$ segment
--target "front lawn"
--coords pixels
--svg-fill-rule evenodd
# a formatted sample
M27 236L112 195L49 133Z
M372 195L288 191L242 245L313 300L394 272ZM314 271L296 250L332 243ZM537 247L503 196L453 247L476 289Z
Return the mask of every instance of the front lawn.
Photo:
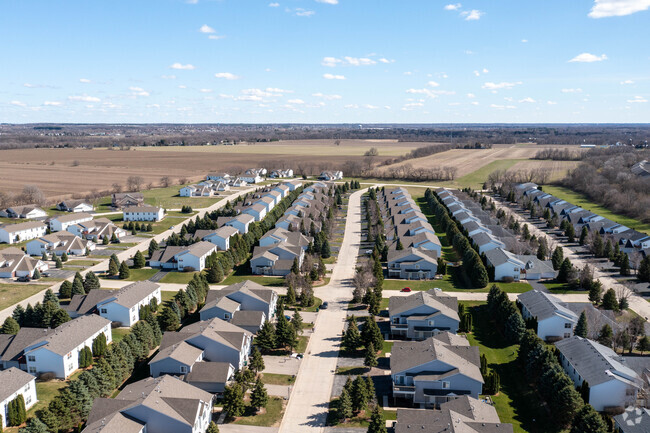
M556 282L546 282L542 283L551 293L556 294L585 294L589 291L581 290L575 290L571 288L568 284Z
M296 376L290 375L269 373L262 373L262 381L264 384L281 385L291 385L295 383Z
M169 272L158 282L163 283L187 284L191 281L193 277L196 272L181 272L175 271L177 272Z
M180 189L183 185L174 185L166 188L156 188L142 191L146 204L162 207L166 209L179 209L183 206L189 205L194 209L206 208L228 196L208 197L180 197L179 193Z
M113 328L112 331L112 343L117 344L129 334L131 330L130 328Z
M129 277L124 280L127 281L142 281L147 280L160 271L157 269L146 268L140 269L133 269L129 268ZM99 278L106 279L119 279L117 276L113 277L109 277L107 274L102 274Z
M446 292L465 292L488 293L491 286L495 284L507 293L523 293L533 289L531 285L523 282L509 283L489 283L486 287L479 289L458 287L459 286L450 275L445 275L442 280L428 280L424 281L416 280L405 280L385 279L383 285L383 290L400 290L408 286L412 291L421 290L429 290L434 288L438 288Z
M30 284L23 284L18 283L14 284L0 284L0 310L3 310L48 288L48 285Z
M233 423L234 424L267 427L279 426L284 412L284 403L282 398L273 396L269 396L268 404L264 413L257 415L250 415L237 418ZM249 406L246 410L250 410Z
M513 424L514 433L558 433L562 430L554 425L545 409L537 391L526 380L526 376L516 359L518 348L517 344L509 344L505 340L488 315L485 302L461 302L471 312L473 319L473 333L467 335L471 345L478 346L481 354L487 356L488 366L500 375L501 389L498 395L492 396L493 401L501 422Z
M250 274L250 266L247 264L237 266L230 275L227 276L220 284L229 285L249 280L264 286L277 287L285 286L285 281L283 277L275 276L262 276Z

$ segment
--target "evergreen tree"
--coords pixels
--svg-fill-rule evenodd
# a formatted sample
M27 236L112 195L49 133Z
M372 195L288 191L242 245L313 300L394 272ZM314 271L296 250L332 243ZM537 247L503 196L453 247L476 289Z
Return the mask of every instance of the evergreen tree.
M233 384L233 385L225 387L224 391L223 406L223 410L227 413L229 417L235 418L243 415L245 410L244 396L243 392L242 387L237 384Z
M265 322L255 338L255 344L263 351L268 351L274 349L276 346L276 333L275 326L271 322L267 320Z
M623 253L621 257L622 257L620 264L620 269L619 271L621 276L626 276L630 275L630 268L629 257L627 254Z
M378 363L376 351L373 344L371 343L366 347L364 361L364 365L371 368L376 367Z
M123 280L128 279L130 275L130 271L128 266L125 261L121 263L119 270L119 278Z
M68 256L66 252L63 252L62 256L61 254L61 261L63 262L67 262L68 260Z
M650 339L647 335L642 337L639 341L637 345L637 349L640 350L642 355L644 354L642 353L650 350Z
M595 280L597 281L593 281L589 290L589 299L592 303L597 304L599 304L601 300L602 294L602 285L599 280Z
M91 349L86 346L79 352L79 368L85 368L89 367L92 363L92 353Z
M558 246L559 247L556 247L552 255L552 261L553 269L555 270L559 270L564 260L563 250L562 247Z
M518 311L514 311L507 319L505 323L504 329L504 333L507 340L512 343L519 343L524 334L526 329L525 324L521 316Z
M40 419L36 417L31 417L27 423L26 427L20 429L18 433L50 433L47 425L44 424Z
M296 309L292 317L291 322L290 322L294 329L296 333L296 334L301 335L303 332L303 321L302 317L297 309Z
M180 321L179 317L169 306L165 306L158 317L160 328L165 331L175 331L180 325Z
M612 347L613 333L612 329L609 324L605 324L601 329L598 336L597 341L601 344L607 347Z
M361 339L361 335L357 325L356 320L350 320L348 327L343 336L342 341L342 345L345 350L352 352L358 350L362 343Z
M223 271L220 264L217 261L208 271L207 278L209 283L214 284L221 282L224 278Z
M112 276L118 275L120 267L120 264L118 259L116 255L113 253L110 257L107 275Z
M485 354L480 355L480 371L483 378L486 379L488 375L488 364L487 359Z
M141 251L137 251L134 256L133 259L133 265L134 269L139 269L143 268L146 264L146 261L144 256Z
M619 311L619 304L614 289L610 289L606 291L603 298L602 307L607 310Z
M291 268L291 272L295 275L299 275L300 271L299 270L298 258L294 258L293 263Z
M382 411L380 410L379 405L375 405L372 412L367 432L370 433L386 433L387 431L386 426L386 422Z
M571 279L572 269L573 271L573 266L568 258L565 258L560 266L558 273L557 279L559 282L566 283Z
M72 297L72 285L73 284L66 280L64 281L63 281L59 289L59 294L62 299L68 299Z
M589 233L587 227L585 226L583 226L580 236L579 240L579 244L581 245L585 245Z
M217 424L213 421L211 421L206 431L206 433L219 433L219 429Z
M356 376L353 382L352 387L352 391L351 396L353 411L358 412L365 409L367 405L368 399L368 394L366 386L366 381L360 376Z
M19 323L12 317L11 316L6 318L0 330L0 334L5 334L14 335L18 333L20 329Z
M577 413L574 418L572 427L569 433L606 433L609 431L599 413L595 411L591 405L585 404Z
M540 260L546 260L548 254L546 241L542 238L539 243L537 251L537 258Z
M322 243L322 244L320 252L321 257L326 259L330 257L331 257L331 251L329 243L329 241L325 238Z
M587 318L584 310L581 314L580 313L579 319L574 330L574 335L584 338L587 338L588 331L588 327Z
M268 402L268 396L267 391L263 383L259 377L258 377L253 390L251 394L250 402L252 407L258 410L262 408L267 406Z
M37 280L41 278L41 274L38 268L37 267L34 271L33 276L32 274L32 279Z
M339 398L337 405L338 416L340 421L344 421L347 419L352 417L353 413L352 403L350 395L348 390L344 388Z
M102 357L105 355L107 348L107 342L106 337L104 333L100 333L92 342L92 353L94 357Z
M647 255L641 262L639 266L638 273L638 279L643 282L650 282L650 255Z
M63 268L63 264L61 260L57 255L54 260L55 262L55 268L57 269L61 269Z
M148 255L151 259L151 257L155 251L159 250L159 246L155 239L152 239L149 244L148 249Z
M256 346L254 346L251 353L249 360L249 368L253 370L256 373L263 371L265 367L264 360L260 352Z
M375 320L374 316L367 316L364 325L361 332L361 338L363 345L367 347L371 344L375 347L383 347L383 338L380 330Z
M97 290L101 288L101 285L99 280L97 276L93 271L87 273L85 278L84 281L84 291L86 294L90 292L90 290L94 290L93 289Z
M71 294L74 295L82 295L86 294L83 284L82 280L80 279L75 278L73 283L72 284Z
M293 284L289 283L287 289L287 293L285 299L286 304L289 305L295 305L296 303L296 293Z

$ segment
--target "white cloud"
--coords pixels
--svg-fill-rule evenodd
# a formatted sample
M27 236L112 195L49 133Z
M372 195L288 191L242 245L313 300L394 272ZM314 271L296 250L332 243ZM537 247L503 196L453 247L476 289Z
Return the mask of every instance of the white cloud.
M467 95L465 95L469 98L475 98L475 94L471 93L467 93Z
M323 66L334 67L341 63L343 61L334 57L324 57L321 63Z
M368 58L358 58L345 56L344 58L347 63L353 66L362 66L373 65L377 63L376 61Z
M522 39L521 41L522 43L526 43L529 41L526 39Z
M91 83L91 80L90 79L82 78L78 80L82 83Z
M213 34L208 36L208 39L213 40L220 40L225 38L227 36L219 35L215 35Z
M255 95L245 95L234 98L234 100L241 101L262 101L263 99L262 97Z
M467 21L475 20L479 20L485 13L476 9L472 9L474 10L460 12L462 17L463 15Z
M306 102L301 99L291 99L287 101L290 104L303 104Z
M406 93L413 94L422 94L427 96L431 98L436 98L440 95L452 95L456 93L452 91L438 90L433 90L426 88L418 89L412 88L406 90Z
M357 109L360 107L356 104L348 104L344 106L344 108L349 109Z
M444 10L453 11L460 9L462 5L459 3L455 3L457 4L448 4L444 6Z
M381 58L377 60L381 63L387 64L396 62L394 61L396 60L392 59Z
M44 86L38 85L37 85L29 83L24 83L23 86L27 88L40 88Z
M216 30L208 25L206 24L205 24L200 27L199 32L203 33L208 34L216 33Z
M648 101L644 97L640 96L636 96L632 99L626 101L629 103L647 103Z
M560 90L562 91L560 92L565 93L581 93L582 91L582 89L580 88L564 88Z
M321 63L323 66L334 67L339 65L360 66L364 66L373 65L377 63L375 60L365 57L358 58L356 57L345 56L342 60L334 57L324 57ZM390 63L390 61L383 59L387 61L381 63Z
M407 71L402 74L408 76L410 76L414 74L410 71Z
M623 85L629 85L634 84L634 81L629 79L627 80L621 81L620 84Z
M547 104L550 105L555 105L558 103L554 101L549 101L551 100L547 101Z
M334 94L326 95L328 94L319 93L316 93L312 94L313 97L317 97L322 98L326 100L338 100L342 99L342 96L340 95Z
M326 73L327 74L323 74L323 78L330 80L344 80L346 79L345 76L341 75L337 75Z
M480 72L476 70L475 71L474 69L473 74L478 77L479 75L480 77Z
M492 108L501 110L506 109L515 109L516 107L512 105L507 105L507 106L496 104L491 104L490 107Z
M186 0L186 3L189 4L198 4L198 0Z
M264 89L268 92L273 93L283 94L281 93L293 93L293 90L288 90L277 88L270 88L271 87Z
M279 3L275 2L271 3L270 2L268 6L271 7L279 7L280 5Z
M440 84L434 81L429 81L427 84L431 87L439 87L440 85Z
M649 9L650 7L650 0L595 0L594 4L588 16L592 18L600 18L616 16L623 16L632 14Z
M203 88L199 90L202 93L210 93L214 90L206 88Z
M240 78L240 77L234 74L227 72L219 72L221 73L216 73L215 76L216 78L220 78L228 80L236 80Z
M411 109L416 107L420 107L424 106L424 104L420 102L411 102L413 103L408 103L403 106L403 108L407 109Z
M179 85L178 88L181 89L187 89L187 86L185 85Z
M100 98L86 95L72 95L74 96L69 96L68 99L72 101L91 102L100 102Z
M247 95L251 95L261 97L270 97L274 96L272 93L261 89L256 88L253 88L249 89L245 89L241 91L242 94Z
M482 72L485 74L489 73L489 70L485 68L483 68Z
M129 90L131 90L133 96L141 96L146 97L150 96L150 93L144 90L143 88L139 87L130 87Z
M171 69L182 70L194 70L195 68L195 66L191 64L183 64L176 62L177 63L173 63L170 67Z
M45 106L61 106L62 104L61 102L55 101L46 101L42 104Z
M582 53L568 61L571 62L581 62L586 63L597 62L607 60L607 56L604 54L600 55L600 56L589 53Z
M316 0L316 2L321 3L333 5L337 5L338 4L338 0Z
M14 100L15 101L11 101L10 104L16 106L25 107L28 105L25 103L20 101Z
M533 98L529 97L527 97L518 101L521 103L534 103L536 102Z
M162 75L161 78L164 79L176 79L176 76L174 75Z
M315 12L311 10L306 10L302 8L296 8L295 11L295 15L297 16L306 17L310 17L315 14Z
M479 105L479 102L475 101L472 101L471 104L476 106Z
M487 82L481 87L484 89L493 90L506 89L510 89L516 86L516 85L520 85L523 83L520 81L518 82L503 82L497 83L491 82Z
M365 104L363 107L367 109L374 110L374 109L378 109L380 107L373 105L369 104Z

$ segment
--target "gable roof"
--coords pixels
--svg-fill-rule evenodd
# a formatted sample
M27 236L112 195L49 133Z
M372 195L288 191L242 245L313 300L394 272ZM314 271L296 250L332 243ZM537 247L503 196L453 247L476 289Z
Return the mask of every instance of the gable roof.
M90 314L97 306L100 302L112 297L118 292L118 290L104 289L91 289L87 295L73 295L73 296L69 304L61 307L69 313L75 313L78 315L83 315Z
M511 253L501 248L496 248L485 252L486 257L489 262L495 267L509 262L516 264L522 267L525 265L522 261L517 258Z
M127 308L130 308L136 305L145 298L153 293L161 287L157 284L147 280L143 281L139 281L128 285L115 292L112 297L98 302L98 304L103 304L111 302L114 302Z
M75 213L59 215L54 217L49 220L52 221L57 221L62 223L74 221L78 221L84 219L91 219L94 217L90 214L85 212L78 212L80 213Z
M530 313L540 321L557 315L567 320L573 321L575 324L578 320L578 316L556 297L550 294L535 289L518 295L518 299L526 308Z
M20 231L32 229L37 228L45 228L45 223L38 221L29 221L21 223L13 224L0 225L0 228L8 233L15 233Z
M149 363L150 364L164 360L169 358L188 365L193 365L199 356L203 353L203 349L198 348L184 341L172 345L160 350L156 355Z
M388 254L388 262L396 261L406 257L410 255L414 255L419 258L419 259L437 263L437 252L435 251L424 250L420 248L409 247L402 250L390 250Z
M460 320L457 312L458 308L457 298L446 295L437 290L433 289L425 292L421 291L406 297L398 296L389 297L389 316L398 315L423 305L425 305L437 310L442 314L456 320Z
M190 373L186 374L185 381L189 383L226 383L230 378L229 376L232 366L229 362L199 362L194 365Z
M2 387L0 387L0 402L2 402L26 385L36 379L32 375L12 366L11 368L0 371L0 383L2 383Z
M30 350L35 350L38 348L44 347L50 351L59 355L63 356L106 326L110 326L111 321L98 315L91 314L91 315L82 316L65 323L54 329L54 332L50 333L30 344L30 347L42 342L45 343Z
M23 350L37 341L54 332L53 329L22 327L16 335L8 335L0 334L0 360L4 362L17 361L22 354Z

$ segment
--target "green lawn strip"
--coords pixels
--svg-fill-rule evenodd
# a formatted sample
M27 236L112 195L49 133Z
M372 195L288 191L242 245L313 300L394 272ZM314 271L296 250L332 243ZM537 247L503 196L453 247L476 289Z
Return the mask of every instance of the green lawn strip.
M364 366L350 366L348 367L338 367L336 370L336 374L339 375L362 375L368 372L368 368Z
M493 172L499 170L507 170L520 161L524 160L526 159L505 159L494 161L468 174L457 179L454 181L462 187L470 187L476 189L482 187L482 184L486 181L488 176Z
M391 353L394 342L390 341L384 341L383 344L381 354L381 356L385 356L387 353Z
M112 330L112 340L113 344L117 344L118 343L130 333L131 329L129 328L115 328L113 329Z
M576 290L572 289L569 285L565 283L551 282L545 282L541 283L553 294L587 294L589 291L581 290Z
M25 246L28 241L24 241L20 242L17 242L12 244L4 243L0 243L0 249L13 248L21 249Z
M82 260L84 259L78 260L74 260L72 259L67 262L66 261L66 265L87 266L93 266L99 263L100 263L100 261L90 260Z
M266 276L250 275L250 267L247 263L236 267L230 275L223 281L219 284L229 285L248 280L252 281L264 286L270 286L277 287L285 286L285 281L283 277L273 276Z
M199 212L197 211L193 211L189 213L185 213L178 211L171 211L166 213L166 216L171 217L179 217L188 218L193 216L197 214Z
M323 263L328 264L334 264L336 261L337 257L336 256L332 256L326 259L323 259Z
M309 341L309 337L307 336L298 336L298 344L294 350L294 352L299 353L305 353Z
M175 295L179 292L175 291L161 291L161 296L162 302L163 304L171 302L174 299Z
M609 219L617 223L650 235L650 223L643 223L637 219L617 214L600 205L595 203L582 194L574 191L568 188L558 186L544 185L542 190L545 192L567 201L574 205L579 206L587 210Z
M507 343L500 332L490 319L484 302L468 302L460 301L470 310L473 317L473 333L467 335L470 344L479 347L480 353L486 356L489 367L499 374L501 383L501 390L498 395L492 397L493 401L501 422L513 424L514 433L558 433L562 430L554 425L550 419L537 392L526 380L526 376L516 359L518 346Z
M196 272L169 272L158 282L163 283L187 284L191 281L193 277Z
M295 376L291 375L280 374L270 373L262 373L262 381L264 384L281 385L292 385L295 381Z
M146 204L162 207L166 209L179 209L183 206L188 205L195 209L205 208L210 206L228 196L206 197L180 197L179 193L180 189L183 185L175 185L165 188L156 188L142 191Z
M158 273L159 269L129 269L129 278L125 279L125 281L142 281L147 280L157 273ZM110 277L104 274L99 277L102 279L119 279L115 277Z
M269 396L269 398L265 413L257 415L250 415L237 418L232 424L247 425L265 427L271 427L277 424L281 421L284 411L283 399L279 397ZM250 406L246 409L250 412Z
M15 304L36 294L48 288L48 285L32 284L0 284L0 310L8 308Z
M531 285L523 282L509 283L490 283L486 287L479 289L469 289L458 287L456 282L452 281L453 279L450 275L446 275L442 280L432 280L428 281L414 280L405 280L385 279L383 285L383 290L400 290L408 286L412 291L423 290L429 290L434 288L438 288L444 291L455 292L488 293L491 286L495 284L507 293L523 293L532 289Z
M35 416L36 412L47 407L54 397L58 395L61 389L62 389L70 384L66 381L56 380L44 382L36 381L36 390L38 401L27 412L27 417L29 418Z

